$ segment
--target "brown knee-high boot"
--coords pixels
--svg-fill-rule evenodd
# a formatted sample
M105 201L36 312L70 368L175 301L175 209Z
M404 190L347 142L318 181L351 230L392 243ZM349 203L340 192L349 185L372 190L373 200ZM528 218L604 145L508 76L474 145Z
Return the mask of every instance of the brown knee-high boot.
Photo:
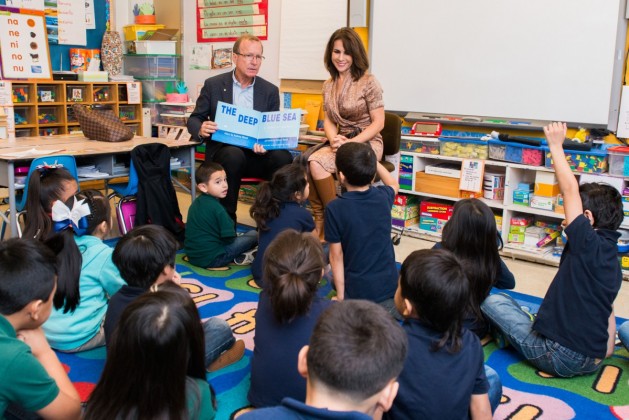
M310 199L313 209L313 213L315 221L315 226L319 234L320 241L324 241L324 209L332 200L336 198L336 188L333 176L329 176L320 180L314 180L313 184L311 184L314 188L311 187L310 191L310 195L312 198L312 191L316 190L315 196L316 196L315 202L318 208L315 211L315 205L311 199Z
M324 237L323 236L323 231L324 209L323 204L317 190L315 183L310 174L308 174L308 181L310 188L308 199L311 207L315 224L315 228L320 238Z

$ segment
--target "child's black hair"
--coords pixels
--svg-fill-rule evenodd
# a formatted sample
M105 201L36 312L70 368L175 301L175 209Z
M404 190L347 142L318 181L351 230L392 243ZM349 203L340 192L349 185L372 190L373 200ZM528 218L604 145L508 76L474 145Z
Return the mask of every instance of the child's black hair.
M259 229L263 231L268 229L267 222L279 216L281 203L295 201L295 194L300 193L303 195L307 185L306 172L303 166L296 164L289 164L277 170L274 174L270 182L263 182L260 186L256 194L255 202L250 209L250 215L255 221Z
M173 235L163 227L158 225L142 225L129 232L118 241L112 256L112 260L120 272L121 276L129 286L141 288L147 290L158 278L166 266L175 266L175 260L178 244Z
M385 387L387 383L398 376L402 370L406 357L408 342L407 336L397 321L381 306L372 302L363 300L346 300L330 305L320 316L311 335L307 357L308 377L343 395L348 396L356 401L362 401L374 395Z
M171 282L165 282L156 292L146 293L139 297L125 308L114 332L108 350L107 360L100 380L90 398L85 417L90 420L121 419L187 419L187 403L200 406L199 391L195 398L187 399L191 378L203 380L205 385L206 374L204 364L204 335L197 308L186 290Z
M469 298L469 287L463 266L452 252L445 249L426 249L412 252L404 261L400 273L401 297L410 301L419 319L431 329L442 334L442 338L432 346L434 351L445 347L450 352L457 352L461 349L462 322Z
M365 143L349 142L340 146L336 153L336 163L337 171L342 172L349 184L356 187L366 186L372 183L377 171L377 158L371 146Z
M279 234L271 243L264 254L264 276L269 285L269 295L272 309L276 319L280 323L288 323L293 319L309 312L311 304L317 293L317 287L321 279L323 269L325 265L323 250L319 240L310 233L300 233L292 229L287 229Z
M461 200L455 203L452 216L443 228L442 239L443 247L453 252L459 260L466 263L466 274L470 287L470 299L467 310L481 321L483 316L480 310L480 305L489 294L492 287L496 284L500 271L500 261L499 250L502 246L502 240L498 233L494 214L490 208L483 202L475 198Z
M35 170L30 176L27 195L24 232L22 236L26 238L46 239L52 232L52 222L50 216L52 203L61 198L65 190L65 185L69 182L77 182L68 170L62 167L58 168L44 168Z
M209 182L210 178L215 172L224 171L224 168L219 164L215 162L205 162L197 168L195 172L195 182L198 184L205 183Z
M56 309L63 309L63 313L74 312L80 301L79 285L83 251L79 249L73 236L93 235L100 224L105 221L109 227L111 220L111 211L109 202L99 190L86 190L76 194L68 199L64 204L68 209L72 209L76 199L77 205L83 201L89 208L89 214L85 216L79 221L78 226L73 225L70 220L53 221L53 228L64 240L63 250L57 256L59 277L53 303Z
M583 210L589 210L592 214L594 218L594 228L601 229L617 230L623 221L624 215L621 195L615 188L608 184L602 183L587 183L580 185L579 190L582 202Z
M32 239L23 239L13 238L0 242L0 314L5 315L11 315L20 311L28 304L35 300L41 300L47 302L54 288L57 271L56 266L56 256L53 250L40 241Z

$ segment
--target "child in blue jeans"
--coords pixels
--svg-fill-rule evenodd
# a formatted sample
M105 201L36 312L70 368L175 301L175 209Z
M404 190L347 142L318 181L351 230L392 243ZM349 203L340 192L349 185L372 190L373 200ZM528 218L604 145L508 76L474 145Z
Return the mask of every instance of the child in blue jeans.
M615 324L613 304L621 285L622 279L621 269L617 257L617 241L620 235L617 231L623 219L623 211L620 193L610 185L595 183L579 185L568 164L562 147L566 132L566 123L552 123L544 128L554 163L554 168L564 200L566 223L565 231L568 241L561 257L559 268L538 311L537 317L533 319L509 296L498 294L489 296L481 306L482 312L490 322L523 357L540 370L559 377L570 377L592 373L598 370L603 359L614 352Z
M206 162L198 168L195 174L197 185L202 194L194 200L189 209L186 226L185 249L189 262L194 265L206 268L217 268L225 266L231 262L241 265L250 264L254 258L253 253L246 253L257 245L257 233L253 230L247 232L241 236L237 236L233 220L219 201L227 196L228 185L225 171L220 164L212 162Z

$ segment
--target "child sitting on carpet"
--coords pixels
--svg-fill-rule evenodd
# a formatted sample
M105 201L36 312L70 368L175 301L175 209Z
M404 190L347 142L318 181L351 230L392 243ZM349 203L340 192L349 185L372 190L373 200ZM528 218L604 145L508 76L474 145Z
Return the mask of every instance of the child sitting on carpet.
M285 396L303 402L306 397L306 382L297 370L296 362L299 351L308 342L316 321L320 314L332 303L328 300L317 296L317 288L322 276L325 264L322 247L318 238L310 233L300 233L292 229L287 229L278 235L270 244L264 258L264 272L266 287L260 294L256 317L256 325L254 341L254 352L251 364L251 384L248 395L249 402L256 407L264 407L278 405Z
M89 420L124 419L213 419L215 415L210 387L207 381L204 366L204 339L197 308L187 291L169 282L161 285L156 292L147 293L139 297L124 310L111 340L103 373L88 402L85 418Z
M313 218L309 211L302 207L303 202L307 200L309 193L309 187L304 167L295 163L283 167L275 172L270 182L265 182L261 184L257 192L254 204L250 207L250 215L255 220L259 233L259 242L258 251L251 267L253 278L259 286L263 288L263 269L262 264L265 251L273 239L281 232L287 229L294 229L299 232L314 232L315 227Z
M492 415L488 394L489 387L484 368L484 353L478 337L470 331L462 327L463 319L469 299L469 286L463 267L455 255L448 250L415 250L403 262L395 298L396 305L405 318L403 326L409 341L409 355L399 376L400 389L391 409L384 417L392 419L443 418L461 419L469 416L473 419L491 419Z
M42 327L52 348L64 352L77 352L105 345L104 320L109 299L113 295L125 284L112 260L113 248L102 242L110 230L111 222L110 204L100 191L86 190L73 196L65 202L57 200L52 207L52 216L54 231L60 232L65 241L64 248L72 249L71 261L80 260L80 278L59 278L54 301L54 307L49 319Z
M325 209L325 238L330 247L329 256L338 300L349 299L366 299L380 304L401 320L393 302L398 275L391 236L391 211L395 195L398 191L399 185L387 169L377 162L375 153L369 144L350 142L339 147L336 154L336 163L339 181L348 190L340 197L330 202ZM370 186L377 172L385 186Z
M119 240L113 252L113 262L118 268L122 277L127 283L111 298L105 320L105 327L106 342L109 343L123 310L131 303L146 292L167 281L171 281L178 284L181 279L179 275L175 270L175 260L178 244L173 235L163 227L156 225L145 225L135 228ZM203 328L205 335L205 365L209 371L213 371L240 360L244 353L244 342L240 340L236 341L229 326L225 321L218 318L210 318L203 323Z
M64 203L78 191L78 184L76 180L69 171L61 166L52 165L45 167L39 168L31 174L29 181L26 205L25 221L25 225L22 237L27 238L33 238L44 240L53 232L51 217L52 206L55 201L60 200Z
M78 419L80 415L80 399L77 392L56 355L49 345L40 326L46 321L52 308L56 279L56 256L45 244L32 239L10 239L0 243L0 378L0 418L10 413L18 417L26 412L35 412L43 418L68 419ZM60 248L63 242L58 239L55 247Z
M381 418L382 412L389 409L398 390L397 376L402 369L407 352L407 338L398 323L380 306L364 300L352 300L333 304L319 317L308 345L303 347L299 353L297 364L298 371L307 379L307 394L305 403L291 398L283 399L280 406L251 411L239 417L244 420L301 418L316 419L345 419L364 420Z
M197 186L201 193L190 206L186 224L185 247L188 260L193 265L205 268L216 268L223 267L232 262L241 265L250 264L253 260L253 254L247 252L254 248L257 242L257 234L253 229L237 237L233 220L218 200L226 198L228 187L226 174L221 165L213 162L205 162L195 171L195 178Z
M598 370L603 359L614 352L615 324L613 304L622 283L621 269L617 256L617 241L620 235L617 231L623 219L623 209L620 193L613 187L607 184L592 183L579 185L565 157L563 146L567 128L565 123L550 123L544 130L550 149L558 182L563 196L566 226L565 231L568 241L562 255L559 268L541 304L536 317L530 317L512 297L499 294L489 296L482 305L481 309L490 322L522 356L538 369L555 376L568 377L593 373Z
M475 198L459 200L454 206L452 216L443 228L442 239L440 243L435 244L433 248L444 248L453 252L459 260L466 263L465 271L470 287L470 298L463 325L482 339L488 334L488 326L480 310L480 305L487 298L493 286L502 289L513 289L515 285L515 278L506 265L500 258L499 251L502 247L502 240L497 231L495 217L491 209L483 202Z

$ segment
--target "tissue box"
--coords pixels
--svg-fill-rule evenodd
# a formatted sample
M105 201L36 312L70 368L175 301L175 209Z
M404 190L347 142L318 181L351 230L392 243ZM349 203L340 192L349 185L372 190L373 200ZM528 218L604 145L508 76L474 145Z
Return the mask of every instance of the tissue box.
M78 80L85 82L108 82L108 72L104 71L89 71L79 70L78 75Z

